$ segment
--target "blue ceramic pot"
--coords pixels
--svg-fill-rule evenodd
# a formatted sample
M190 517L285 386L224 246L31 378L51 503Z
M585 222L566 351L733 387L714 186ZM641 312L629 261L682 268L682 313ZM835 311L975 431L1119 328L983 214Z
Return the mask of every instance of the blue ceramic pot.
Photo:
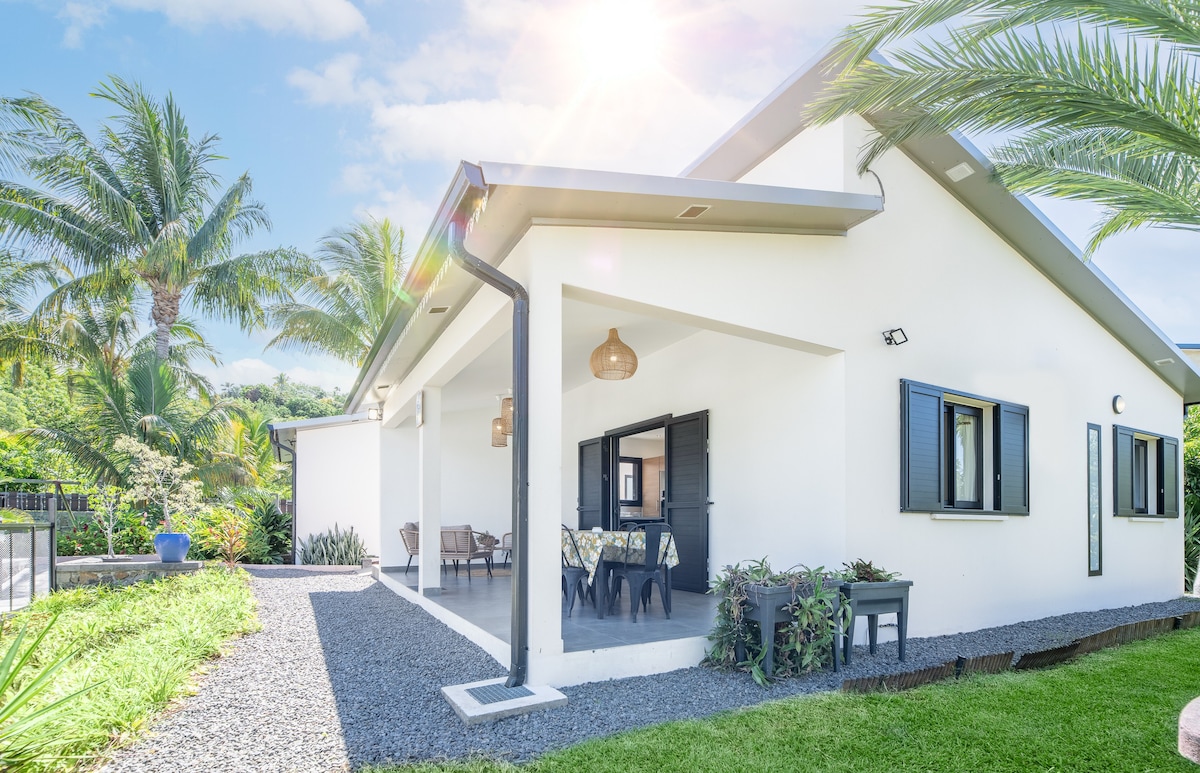
M162 563L179 563L185 560L190 544L190 536L185 533L161 533L154 536L155 550Z

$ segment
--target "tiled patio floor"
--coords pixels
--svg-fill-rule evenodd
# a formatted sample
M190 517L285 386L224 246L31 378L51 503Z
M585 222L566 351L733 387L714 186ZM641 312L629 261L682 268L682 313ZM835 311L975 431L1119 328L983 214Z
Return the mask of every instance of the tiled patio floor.
M666 619L656 592L648 612L639 612L637 623L633 622L627 597L619 598L615 613L600 620L590 603L584 608L578 599L572 615L568 618L565 599L562 606L562 624L564 647L567 652L636 644L707 635L712 628L718 599L712 596L675 590L672 595L672 618ZM473 575L468 583L464 569L457 578L449 567L441 576L441 595L431 600L506 642L510 641L512 576L481 577ZM387 575L415 590L418 586L418 570L414 566L406 575L403 569L384 569Z

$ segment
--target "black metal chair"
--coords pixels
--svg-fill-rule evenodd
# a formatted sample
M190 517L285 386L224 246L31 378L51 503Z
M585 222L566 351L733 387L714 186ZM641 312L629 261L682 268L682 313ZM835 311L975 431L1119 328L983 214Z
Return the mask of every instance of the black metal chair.
M671 602L664 562L674 539L668 524L647 524L636 529L645 533L644 563L638 564L631 561L633 549L632 545L634 529L627 534L624 565L618 564L613 567L609 612L613 612L622 577L630 585L630 599L633 622L637 619L639 600L644 610L648 608L651 591L649 583L657 584L667 619L670 619ZM668 536L665 548L662 539L663 533Z
M572 531L564 526L563 530L569 537L573 553L574 563L569 560L568 554L564 552L562 556L563 593L567 595L568 607L568 617L571 617L576 597L582 591L585 606L588 594L591 594L594 608L596 604L596 592L595 583L603 580L598 576L591 587L587 586L588 571L584 564L581 553Z

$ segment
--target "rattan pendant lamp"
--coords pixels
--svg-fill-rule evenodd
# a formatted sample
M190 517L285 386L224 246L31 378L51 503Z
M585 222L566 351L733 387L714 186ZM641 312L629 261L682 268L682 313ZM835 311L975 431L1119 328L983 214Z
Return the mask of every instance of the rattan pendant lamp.
M501 402L501 415L495 418L491 422L491 447L507 447L508 443L508 435L512 434L511 410L507 424L504 415L503 397L498 395L497 397ZM510 401L513 398L506 398Z
M592 373L596 378L604 380L623 380L632 377L636 372L638 365L637 357L633 350L620 339L616 328L610 328L607 340L593 351L590 358L590 368Z

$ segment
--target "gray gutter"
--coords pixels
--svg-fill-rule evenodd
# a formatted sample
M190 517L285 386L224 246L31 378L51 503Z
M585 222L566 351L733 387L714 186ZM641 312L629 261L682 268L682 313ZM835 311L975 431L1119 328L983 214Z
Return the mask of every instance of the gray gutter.
M297 518L297 500L296 496L297 486L297 467L296 463L297 455L294 445L288 446L278 439L278 431L273 424L268 424L270 444L276 449L276 457L282 463L281 452L285 450L290 453L292 470L291 481L291 500L293 511L291 518L291 541L292 549L291 562L294 566L297 562Z
M528 586L528 567L526 559L528 544L528 416L529 394L529 298L526 289L513 279L466 250L463 243L464 229L461 223L451 223L449 229L450 256L468 273L511 298L513 302L513 396L514 400L512 474L513 583L511 595L511 660L507 688L523 685L527 677L528 657L528 607L526 591ZM463 169L471 186L481 197L487 191L480 167L463 164Z
M445 228L458 217L459 211L471 188L464 170L468 165L463 162L441 203L428 231L409 270L404 285L405 297L397 299L388 312L350 392L343 409L345 413L357 413L363 405L363 399L387 361L386 354L392 350L403 333L408 322L417 311L420 301L437 271L430 264L440 264L446 259L448 248Z

